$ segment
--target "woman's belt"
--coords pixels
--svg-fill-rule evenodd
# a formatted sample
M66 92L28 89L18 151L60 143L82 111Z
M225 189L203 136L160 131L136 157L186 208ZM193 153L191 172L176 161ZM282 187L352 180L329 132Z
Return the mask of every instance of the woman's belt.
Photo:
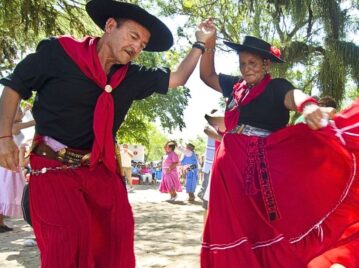
M67 148L60 149L59 151L55 151L49 146L44 143L40 142L32 149L32 153L43 156L44 157L53 160L59 161L67 165L76 165L89 166L90 162L90 155L91 155L90 151L86 151L78 150Z
M189 168L188 166L186 170L189 171L196 169L197 169L197 165L195 164L190 165Z
M242 125L239 125L230 131L229 132L229 133L236 134L242 134L248 136L266 137L271 134L271 131L265 129L259 128L244 124L240 124Z

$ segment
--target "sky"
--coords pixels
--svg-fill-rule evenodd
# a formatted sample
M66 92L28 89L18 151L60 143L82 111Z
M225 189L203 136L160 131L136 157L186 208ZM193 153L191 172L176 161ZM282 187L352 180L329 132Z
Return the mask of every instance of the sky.
M219 102L222 94L206 86L199 76L199 62L196 68L185 85L186 87L190 89L191 98L189 99L189 103L184 112L184 120L186 127L181 131L178 129L171 133L164 132L169 138L179 140L187 141L195 139L199 136L205 137L203 130L205 126L206 122L204 118L205 113L209 113L212 109L216 109L220 110ZM232 74L238 70L238 57L236 52L224 52L217 49L215 56L215 65L217 73ZM170 29L174 36L174 44L190 48L190 46L186 41L181 40L175 35L178 26L183 26L187 20L187 16L176 16L176 19L170 18L160 18ZM196 41L194 35L195 29L193 29L193 35L190 40Z
M197 136L206 137L203 132L206 122L204 118L204 115L214 109L221 110L219 104L222 94L207 86L202 81L199 76L199 63L193 73L185 85L190 89L191 99L189 99L189 103L184 112L184 121L186 124L186 128L182 129L182 131L178 130L178 129L171 134L167 134L170 138L177 139L182 139L185 141L196 139ZM215 59L217 73L221 73L230 74L236 71L238 67L237 53L220 53L216 52Z

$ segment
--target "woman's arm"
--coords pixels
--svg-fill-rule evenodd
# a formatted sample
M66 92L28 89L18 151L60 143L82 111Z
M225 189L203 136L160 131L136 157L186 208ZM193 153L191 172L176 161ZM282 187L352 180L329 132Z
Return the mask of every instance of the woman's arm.
M200 77L205 84L210 87L219 92L222 92L222 90L219 83L219 77L215 69L215 64L214 59L216 43L216 29L211 19L209 22L210 28L211 26L214 30L215 34L208 40L207 39L206 47L205 51L201 58L200 63Z
M17 134L19 133L21 129L27 128L35 125L35 121L33 120L31 120L27 122L18 122L13 124L12 131L13 134Z
M284 102L285 106L288 110L298 111L302 113L306 122L310 128L314 130L322 128L324 126L323 121L324 120L332 118L335 113L335 109L328 107L319 107L318 102L314 99L309 96L302 91L298 89L293 89L286 93Z

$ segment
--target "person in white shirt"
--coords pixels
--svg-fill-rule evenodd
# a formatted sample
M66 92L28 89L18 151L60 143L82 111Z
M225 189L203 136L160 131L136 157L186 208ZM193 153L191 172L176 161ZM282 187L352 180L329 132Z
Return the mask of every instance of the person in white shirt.
M120 147L121 157L122 169L125 177L129 185L129 192L133 192L132 172L132 169L131 162L134 155L132 151L128 149L128 144L123 144L121 148Z

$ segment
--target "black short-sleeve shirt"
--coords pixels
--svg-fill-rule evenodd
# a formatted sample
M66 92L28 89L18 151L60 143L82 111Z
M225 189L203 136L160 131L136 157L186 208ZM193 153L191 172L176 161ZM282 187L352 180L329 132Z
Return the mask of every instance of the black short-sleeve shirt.
M285 79L279 78L274 78L267 86L263 93L246 105L239 108L240 112L239 124L247 124L256 127L274 131L279 129L287 125L289 120L289 110L285 107L284 102L285 96L287 92L295 88L290 82ZM240 79L240 77L221 74L219 76L219 81L224 97L228 98L227 105L227 109L232 103L232 97L233 87Z
M41 135L47 135L70 147L81 149L91 149L94 137L93 130L93 114L97 100L103 90L85 76L78 67L66 53L56 38L41 41L36 52L29 55L22 60L8 77L1 79L0 83L15 90L25 99L31 97L33 90L37 92L32 112L36 123L36 132ZM123 81L111 94L113 95L115 112L113 132L114 136L123 121L133 101L143 99L154 93L166 94L168 90L170 69L146 68L135 64L131 64ZM121 66L116 64L110 71L109 77Z

